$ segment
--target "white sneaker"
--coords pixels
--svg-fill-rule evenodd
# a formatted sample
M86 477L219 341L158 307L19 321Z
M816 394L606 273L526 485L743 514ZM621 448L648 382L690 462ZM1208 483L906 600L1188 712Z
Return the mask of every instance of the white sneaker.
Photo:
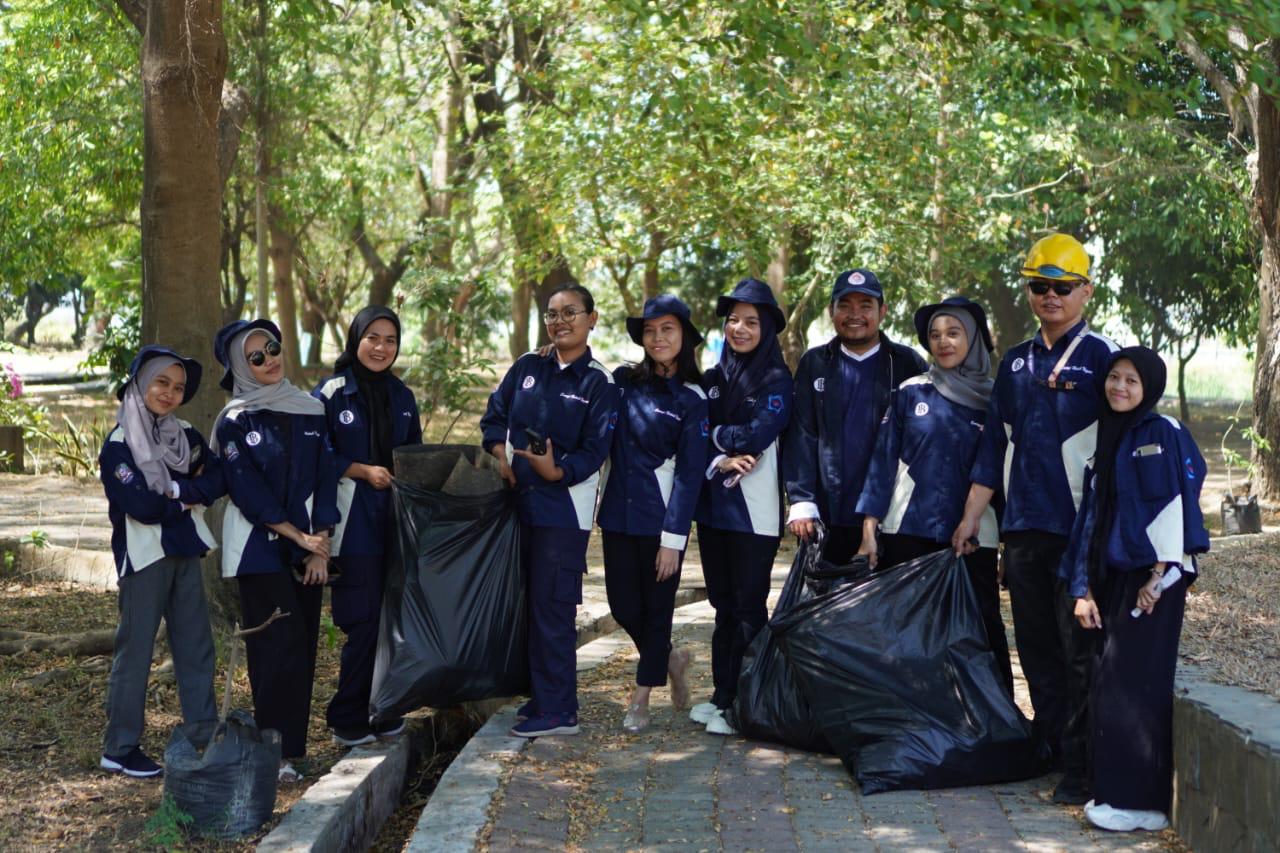
M1159 831L1168 827L1168 821L1165 814L1157 811L1117 809L1105 804L1098 804L1091 801L1084 808L1085 817L1094 825L1105 830L1119 832L1128 832L1136 830Z
M692 721L701 725L705 725L717 714L719 710L716 705L710 702L705 702L693 706L689 712L689 717Z
M727 721L723 710L717 710L716 714L707 722L706 727L707 733L718 735L734 735L738 734L737 730Z

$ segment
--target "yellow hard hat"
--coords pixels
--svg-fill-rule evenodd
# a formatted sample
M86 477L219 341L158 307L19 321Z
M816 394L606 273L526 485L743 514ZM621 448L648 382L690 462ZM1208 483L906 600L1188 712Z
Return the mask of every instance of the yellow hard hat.
M1060 233L1055 233L1041 239L1032 245L1026 257L1021 273L1022 277L1067 280L1090 282L1089 273L1090 260L1082 244L1072 236Z

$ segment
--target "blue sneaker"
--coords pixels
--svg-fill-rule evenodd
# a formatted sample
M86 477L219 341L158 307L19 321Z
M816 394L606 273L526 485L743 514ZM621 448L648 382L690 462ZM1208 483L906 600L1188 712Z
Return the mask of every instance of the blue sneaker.
M158 776L163 773L163 768L143 753L140 748L134 747L131 751L123 755L115 756L101 755L99 767L112 773L120 773L133 778L146 778Z
M523 722L537 715L537 711L533 699L530 699L516 709L515 718L517 723Z
M510 730L511 735L519 737L532 738L541 736L564 735L576 735L580 732L576 713L559 713L557 714L540 714L530 718L518 724Z

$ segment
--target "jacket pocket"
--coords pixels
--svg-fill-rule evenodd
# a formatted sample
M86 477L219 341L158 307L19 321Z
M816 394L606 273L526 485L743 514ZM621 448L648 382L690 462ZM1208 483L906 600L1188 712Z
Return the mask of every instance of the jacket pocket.
M1145 500L1156 500L1171 497L1176 489L1176 484L1170 482L1168 475L1168 467L1163 448L1159 445L1145 445L1134 451L1133 461L1139 494Z

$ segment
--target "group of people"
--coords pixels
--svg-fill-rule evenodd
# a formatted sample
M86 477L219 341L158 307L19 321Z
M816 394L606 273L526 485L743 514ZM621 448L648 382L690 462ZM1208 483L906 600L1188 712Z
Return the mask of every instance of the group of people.
M220 384L232 397L216 418L210 442L174 412L200 388L202 364L163 346L146 346L139 351L119 392L118 426L107 437L99 459L112 527L112 546L118 573L119 620L107 697L107 725L100 767L134 777L158 776L163 768L140 749L152 648L161 617L165 622L185 722L216 719L213 691L214 649L199 560L218 545L203 517L206 506L228 495L221 536L221 575L237 581L255 720L260 729L277 729L281 738L280 780L289 783L302 778L292 762L305 755L324 585L332 586L332 620L345 634L337 690L327 708L326 719L338 743L359 745L397 736L405 726L399 718L371 727L369 706L384 580L384 553L388 536L394 447L422 443L421 423L413 393L389 370L399 352L400 320L390 309L372 305L355 316L333 374L308 395L284 377L281 332L270 320L237 321L224 326L214 338L215 356L224 369Z
M1089 328L1083 311L1093 292L1088 255L1075 238L1054 233L1032 246L1022 270L1027 297L1040 326L1033 338L1008 349L992 377L992 338L983 307L959 295L918 308L914 331L933 363L885 335L886 296L872 270L852 269L835 278L828 309L836 337L804 354L793 377L778 342L787 320L767 284L747 278L716 302L725 342L717 364L702 373L695 353L703 341L686 304L672 294L653 297L625 328L644 356L611 372L593 358L588 340L599 319L592 295L576 283L552 293L543 318L551 345L517 359L490 397L480 424L483 444L516 494L527 575L531 698L517 710L516 737L577 734L576 619L592 526L601 530L610 610L640 652L623 728L637 733L649 726L651 690L669 683L674 706L688 708L690 650L672 645L673 603L693 522L715 624L711 642L713 693L688 713L711 734L735 734L730 715L745 649L766 623L770 576L784 526L838 564L861 554L879 571L943 548L963 554L997 666L1012 697L1013 676L998 596L1001 578L1009 589L1016 645L1035 711L1034 724L1064 774L1053 799L1084 804L1090 821L1109 829L1160 828L1170 802L1172 686L1185 594L1208 542L1197 502L1205 465L1185 426L1154 411L1166 383L1163 362L1148 348L1118 346ZM304 754L323 583L333 580L334 621L346 633L339 687L326 716L340 743L359 744L398 733L402 721L371 729L367 716L382 580L393 447L422 441L414 396L389 370L399 349L399 319L376 305L358 314L333 375L308 396L282 377L280 333L268 320L231 323L218 334L215 348L232 400L217 419L212 446L171 413L196 392L201 365L164 348L143 348L122 391L119 425L102 450L102 477L111 504L122 607L102 767L141 776L160 769L138 749L149 648L161 615L167 618L185 719L212 717L212 648L195 559L214 545L201 508L229 493L222 543L224 575L238 579L245 626L267 625L247 638L256 720L283 736L282 779L295 774L288 760Z

